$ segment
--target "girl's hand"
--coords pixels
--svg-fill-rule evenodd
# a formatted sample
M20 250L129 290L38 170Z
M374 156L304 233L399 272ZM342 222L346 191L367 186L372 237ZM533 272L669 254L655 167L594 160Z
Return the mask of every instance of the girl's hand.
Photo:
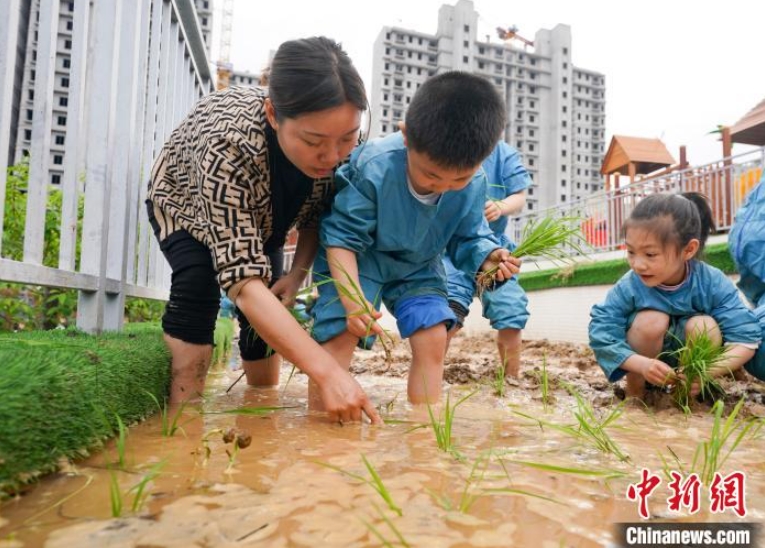
M496 270L492 277L498 281L503 281L509 279L520 271L521 260L511 255L507 249L503 248L498 248L491 253L481 266L480 270L483 272L489 272Z
M299 277L294 275L291 272L284 276L271 286L270 290L281 302L286 307L291 307L294 305L296 296L300 288L302 281Z
M485 205L484 214L488 222L492 222L498 219L504 215L504 211L502 203L500 200L486 200Z
M674 369L665 363L657 359L650 359L646 364L642 372L644 378L648 382L656 386L662 387L672 385L678 381L679 379Z

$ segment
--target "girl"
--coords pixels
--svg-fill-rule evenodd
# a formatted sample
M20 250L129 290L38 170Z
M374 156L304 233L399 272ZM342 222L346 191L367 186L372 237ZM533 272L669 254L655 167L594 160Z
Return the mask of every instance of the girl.
M318 246L318 219L331 195L333 170L358 142L361 114L368 105L362 80L344 50L329 38L317 37L285 42L278 48L271 65L267 89L231 88L204 96L171 135L154 164L147 201L149 217L162 250L173 271L170 297L163 319L164 338L172 354L171 402L194 398L202 391L211 355L220 286L239 309L243 331L248 321L260 337L240 336L241 353L250 384L276 384L279 365L265 363L267 345L305 372L318 386L325 408L338 421L360 420L363 412L375 423L381 422L369 399L353 378L301 328L281 303L291 303L313 260ZM288 230L295 225L300 233L292 270L275 283L280 264L279 253Z
M705 331L715 343L729 345L724 362L715 367L712 375L721 375L738 369L752 357L761 339L760 329L754 316L741 300L733 283L719 270L696 259L713 227L712 214L704 195L689 192L677 195L663 194L651 195L641 200L622 227L631 271L624 275L608 293L605 302L592 307L589 329L590 344L602 369L612 383L627 376L627 396L643 398L646 381L659 387L676 382L678 377L672 368L658 357L694 333Z

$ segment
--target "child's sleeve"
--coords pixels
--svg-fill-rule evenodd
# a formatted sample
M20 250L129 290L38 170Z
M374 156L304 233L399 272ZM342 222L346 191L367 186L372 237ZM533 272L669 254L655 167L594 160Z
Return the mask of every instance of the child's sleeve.
M754 313L743 302L735 285L721 271L714 271L709 294L713 299L713 307L710 314L718 324L725 343L760 344L762 339L762 330Z
M615 382L624 376L627 372L619 367L635 352L627 342L627 333L629 317L634 309L634 302L625 289L625 282L624 278L609 291L604 302L593 306L590 313L589 334L590 345L594 352L599 365L610 382Z
M329 213L322 221L320 227L320 244L325 247L338 247L351 250L357 253L363 252L373 244L373 237L377 224L377 194L374 185L364 178L363 174L350 163L340 167L335 174L335 183L337 190Z
M523 191L531 185L531 177L522 162L520 153L502 141L498 146L500 146L500 156L501 176L500 180L505 188L506 197Z
M475 276L483 263L491 252L502 246L491 230L483 214L483 198L485 194L485 186L479 185L480 190L475 191L472 205L459 223L456 231L447 244L447 253L457 269Z

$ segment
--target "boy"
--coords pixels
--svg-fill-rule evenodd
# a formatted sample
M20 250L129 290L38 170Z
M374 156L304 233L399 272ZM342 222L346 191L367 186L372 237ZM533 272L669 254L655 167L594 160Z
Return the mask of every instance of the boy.
M330 214L322 220L320 235L321 250L313 268L319 279L328 275L349 288L348 278L362 290L372 312L380 306L380 298L396 318L401 337L410 339L413 357L408 380L408 396L411 403L435 402L440 398L447 329L456 319L448 305L445 275L441 257L448 244L450 255L461 270L472 273L498 266L497 280L503 281L519 271L519 261L509 255L492 234L482 214L488 186L480 165L494 147L505 125L505 105L491 83L480 77L456 71L433 76L419 88L412 100L400 132L365 144L354 150L349 163L341 167L336 174L337 193ZM343 365L348 368L358 339L383 333L375 321L382 315L377 311L368 314L350 299L338 295L334 284L321 284L314 313L313 337Z
M488 180L487 200L484 205L484 214L494 235L502 245L511 251L516 247L505 234L508 216L519 213L525 205L525 190L531 183L531 178L521 161L519 153L505 142L500 142L481 166ZM488 318L493 329L497 330L497 345L501 362L504 366L506 376L518 377L521 347L521 331L525 326L529 316L527 308L528 299L514 276L494 291L483 291L480 295L484 317ZM451 257L447 254L443 257L447 278L449 305L457 316L455 327L448 332L448 341L462 328L477 289L475 277L454 267Z

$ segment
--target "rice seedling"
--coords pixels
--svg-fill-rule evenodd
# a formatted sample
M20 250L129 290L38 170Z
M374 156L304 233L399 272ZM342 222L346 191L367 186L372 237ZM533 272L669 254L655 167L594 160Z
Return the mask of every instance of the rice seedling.
M118 475L114 470L110 469L109 473L110 475L110 499L111 513L112 517L117 518L122 517L123 507L123 494L120 487Z
M325 462L315 461L317 464L336 471L344 475L362 482L373 488L381 497L385 501L389 508L399 516L403 515L402 510L399 506L395 504L391 495L378 472L365 456L363 453L361 456L362 460L372 479L368 479L363 476L345 470L337 466Z
M374 303L379 303L380 299L379 294L375 296L372 304L367 300L363 292L357 283L349 273L341 265L335 264L339 268L345 280L338 280L332 277L316 273L314 274L324 279L314 284L317 286L327 283L333 283L338 293L339 297L343 297L354 304L358 309L354 315L361 316L365 315L373 318L376 313ZM391 334L383 328L378 339L384 352L386 365L389 368L392 362L392 349L396 344ZM367 332L365 338L371 335L373 326L376 322L372 319L367 326Z
M453 423L457 407L474 395L478 391L473 391L457 401L454 405L450 405L450 392L447 392L446 400L437 420L434 414L431 406L428 402L427 407L430 420L430 426L432 427L436 440L438 448L442 451L452 453L456 458L460 456L455 449L452 434Z
M592 477L600 477L607 480L624 477L625 473L617 470L599 469L591 469L572 467L566 467L544 463L511 459L508 459L508 461L519 465L550 472L568 474L577 476Z
M153 400L160 414L161 420L161 432L164 437L173 437L177 431L183 432L182 426L178 424L184 410L188 404L186 401L182 402L172 417L169 416L168 406L166 402L162 405L160 405L159 401L153 393L145 391Z
M589 403L585 402L574 388L566 386L569 391L577 400L577 410L573 412L577 422L577 425L562 425L536 418L518 411L512 411L517 415L530 419L538 423L540 427L546 426L584 442L603 452L612 454L623 462L629 460L629 456L622 452L620 448L607 432L606 428L613 425L623 413L624 402L612 408L608 414L603 417L599 416Z
M547 413L550 400L549 377L547 371L547 356L546 351L543 355L542 368L540 376L541 400L543 404L543 409Z
M748 438L756 436L763 424L762 419L737 417L744 404L743 397L733 408L727 418L723 420L724 403L721 399L714 403L712 409L714 420L709 440L701 442L697 445L690 468L691 473L697 472L701 481L706 485L711 485L715 475L738 446Z
M139 482L129 489L128 493L133 492L134 494L130 512L136 513L140 510L149 494L146 489L148 484L160 475L161 469L167 464L167 460L163 460L151 467L147 473L143 475Z
M411 546L406 540L398 529L393 523L376 504L372 503L374 507L380 516L380 517L391 530L398 540L396 543L406 548ZM377 528L371 523L361 519L362 523L368 528L371 533L379 539L383 546L392 548L394 545L391 541L387 540Z
M492 386L496 395L501 398L505 396L507 387L505 376L505 370L507 362L507 357L504 357L495 367L494 372L494 376L492 380Z
M530 257L537 257L547 259L554 262L567 260L569 256L565 248L569 247L582 255L586 255L583 249L585 242L581 233L578 217L543 217L545 218L531 220L524 226L520 244L510 253L517 258ZM477 283L479 290L488 288L492 286L499 268L496 266L478 274Z
M489 464L492 452L490 450L481 453L478 458L474 461L469 474L464 483L458 503L456 504L448 497L430 489L426 489L433 499L437 501L445 510L449 511L456 510L462 513L468 513L470 508L482 493L479 493L475 491L483 480L485 476L487 468Z
M699 386L700 394L703 398L716 398L724 394L724 390L712 374L717 370L724 369L724 364L727 358L726 354L729 347L714 343L706 330L700 329L688 336L686 343L668 355L675 358L678 364L677 372L680 377L671 390L672 398L675 403L688 414L690 413L690 402L694 386Z
M122 420L119 415L115 414L118 426L118 432L115 443L118 455L118 465L121 470L125 470L126 466L126 444L127 430Z

